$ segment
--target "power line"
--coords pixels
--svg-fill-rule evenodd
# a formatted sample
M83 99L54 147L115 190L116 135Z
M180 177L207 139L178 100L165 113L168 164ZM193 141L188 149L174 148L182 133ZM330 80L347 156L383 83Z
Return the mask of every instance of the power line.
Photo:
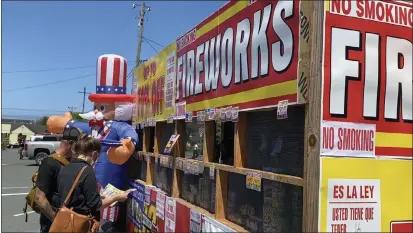
M45 69L33 70L28 70L12 71L8 71L2 72L2 74L13 73L30 73L41 72L54 71L71 70L77 69L86 68L96 67L96 65L92 66L80 66L76 67L58 68ZM131 63L136 61L129 61L126 63Z
M166 47L164 45L160 44L159 43L145 37L143 37L144 39L149 41L163 48L164 47Z
M145 43L146 41L148 45L157 53L159 53L151 44L145 37L144 40L145 38Z
M64 111L60 110L52 110L32 109L16 108L8 108L2 107L2 111L3 109L6 110L11 110L24 111L28 111L43 112L68 112L68 110Z
M78 66L80 67L76 67L60 68L45 69L35 70L28 70L12 71L8 71L2 72L2 74L11 73L19 73L42 72L52 71L69 70L85 68L95 67L97 66Z
M20 90L24 90L34 88L46 86L55 84L65 82L70 81L87 77L92 76L97 74L95 73L96 74L92 74L80 76L72 78L61 80L54 82L47 83L36 85L19 88L16 88L3 91L4 92L8 92Z
M85 75L72 78L61 80L54 82L47 83L36 85L19 88L16 88L3 91L3 92L7 92L23 90L40 87L56 84L64 82L70 81L87 77L92 76L97 74L88 74L90 75ZM128 77L127 80L133 76L130 76L134 70L133 67L127 76Z
M95 73L93 74L85 75L72 78L60 80L58 81L47 83L36 85L19 88L9 89L10 90L5 90L2 92L9 92L22 90L26 90L28 89L41 87L51 85L60 83L70 81L87 77L92 76L97 74ZM127 76L127 80L130 80L128 79L133 76L129 76L131 75L134 70L134 68L132 68L130 72L129 72ZM138 63L141 64L147 60L142 60ZM132 62L136 62L134 61L129 61Z
M130 80L128 79L134 75L131 75L134 70L134 68L132 68L130 72L129 72L127 76L127 80Z

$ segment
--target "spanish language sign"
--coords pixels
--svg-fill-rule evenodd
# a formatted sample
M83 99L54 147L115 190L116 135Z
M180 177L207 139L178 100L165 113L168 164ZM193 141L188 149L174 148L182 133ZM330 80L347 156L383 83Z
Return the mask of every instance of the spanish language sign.
M356 1L344 1L332 0L325 3L323 74L323 85L322 120L359 123L376 125L375 148L374 152L376 156L390 156L394 158L412 158L412 122L413 118L412 95L413 46L412 23L413 14L412 3L401 1L374 1L370 0ZM339 150L335 149L332 155L356 155L353 150ZM360 154L366 154L365 150L361 150Z
M327 228L328 232L381 232L380 187L380 180L344 179L328 179L328 194L327 217Z
M412 183L412 161L410 160L380 158L380 159L363 158L321 157L321 166L319 222L319 232L400 232L408 228L412 220Z

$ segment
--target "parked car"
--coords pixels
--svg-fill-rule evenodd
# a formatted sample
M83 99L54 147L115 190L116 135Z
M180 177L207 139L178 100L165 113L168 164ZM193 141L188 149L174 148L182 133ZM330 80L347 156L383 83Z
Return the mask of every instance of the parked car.
M40 141L42 140L44 135L34 135L32 136L31 136L29 140L25 140L27 141L21 143L21 145L19 145L18 153L21 160L22 158L23 160L24 154L23 155L24 150L24 145L26 142L33 141Z
M40 165L43 159L45 158L53 152L59 147L61 138L61 135L43 135L40 141L39 142L37 138L36 141L26 141L25 146L24 144L23 156L27 157L29 159L34 159L36 164Z

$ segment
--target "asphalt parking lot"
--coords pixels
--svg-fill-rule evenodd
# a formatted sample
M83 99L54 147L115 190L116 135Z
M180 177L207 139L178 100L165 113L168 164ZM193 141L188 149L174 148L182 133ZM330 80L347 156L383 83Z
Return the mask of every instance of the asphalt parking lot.
M1 179L2 183L1 188L1 206L2 232L39 232L39 215L30 211L28 218L28 222L25 222L25 217L23 213L23 209L25 205L25 197L31 188L32 184L31 181L31 177L38 168L39 167L35 165L34 160L27 160L27 157L20 161L18 154L17 149L8 149L1 152L1 172L2 174Z

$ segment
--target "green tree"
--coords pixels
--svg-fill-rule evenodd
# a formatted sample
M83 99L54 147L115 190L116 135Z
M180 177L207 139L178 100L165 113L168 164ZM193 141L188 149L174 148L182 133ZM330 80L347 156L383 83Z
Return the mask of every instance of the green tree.
M40 118L36 121L36 124L42 125L46 126L48 118L50 118L48 116L44 116Z
M6 141L2 140L1 145L1 149L2 151L7 149L7 145L8 145Z
M80 116L78 115L82 113L77 113L73 112L72 115L72 119L78 121L82 122L86 122L89 120L86 120L80 117Z

